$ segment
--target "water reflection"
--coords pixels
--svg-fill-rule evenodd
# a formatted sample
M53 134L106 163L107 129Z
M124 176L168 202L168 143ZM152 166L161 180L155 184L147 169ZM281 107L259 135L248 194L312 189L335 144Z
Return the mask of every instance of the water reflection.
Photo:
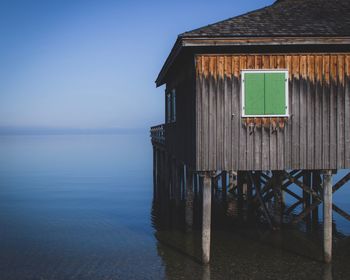
M162 191L162 186L154 186L158 193L154 197L152 207L152 223L155 230L154 234L157 241L157 250L165 268L166 279L322 279L328 280L339 279L348 279L350 272L347 264L350 259L350 240L338 231L335 222L334 229L336 246L333 267L322 263L322 231L322 224L311 229L302 224L300 227L292 226L285 226L281 231L270 231L264 222L259 219L250 208L247 201L238 199L235 195L229 192L224 194L220 188L213 190L212 213L212 230L211 261L210 266L202 266L201 261L201 186L194 190L193 211L193 225L190 231L186 223L186 200L184 195L177 202L175 197L171 197Z

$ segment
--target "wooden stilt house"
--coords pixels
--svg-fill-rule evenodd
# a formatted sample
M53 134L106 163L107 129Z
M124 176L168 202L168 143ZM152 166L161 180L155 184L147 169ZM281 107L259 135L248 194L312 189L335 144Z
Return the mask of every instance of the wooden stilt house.
M324 202L325 247L325 261L331 261L332 174L337 170L350 168L350 0L279 0L270 6L194 30L180 34L156 80L157 87L165 84L165 124L151 128L152 140L155 150L155 158L160 150L164 153L162 165L168 166L171 161L186 166L188 176L203 176L203 262L209 262L210 234L210 193L211 179L219 174L229 174L229 182L237 175L238 190L245 184L250 186L252 193L260 203L264 216L273 229L284 219L276 219L264 205L270 199L281 206L281 216L289 214L293 211L285 206L280 196L283 191L297 198L296 204L303 204L303 211L290 220L297 222L315 214L319 204ZM165 172L164 187L176 192L176 184L171 180L172 169ZM298 196L288 189L292 183L303 189L303 197ZM342 180L333 186L333 192L350 179L349 173ZM350 215L333 205L333 209L348 219ZM192 187L190 180L187 187Z

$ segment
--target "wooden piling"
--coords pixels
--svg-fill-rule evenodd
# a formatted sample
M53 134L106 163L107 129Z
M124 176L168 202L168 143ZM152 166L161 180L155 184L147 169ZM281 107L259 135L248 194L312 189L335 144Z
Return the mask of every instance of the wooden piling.
M234 185L234 175L232 171L229 171L229 177L228 190L229 192L233 192L235 186Z
M193 186L193 172L187 168L186 173L186 196L185 213L185 217L186 225L190 230L193 225L193 201L194 197Z
M193 173L193 182L194 196L196 200L198 195L199 189L198 191L199 187L199 182L198 175L195 173Z
M167 152L165 150L164 157L164 189L164 193L165 197L169 199L170 197L170 181L169 174L170 176L169 165L169 157Z
M174 162L174 174L175 184L174 182L175 191L174 189L175 195L175 202L176 206L179 206L181 201L181 174L180 172L181 170L179 166L180 166L180 164L176 159Z
M159 149L156 149L156 177L155 192L155 196L157 200L159 197L160 180L160 153Z
M318 193L319 193L321 183L321 179L320 172L318 171L314 171L312 175L312 190ZM318 211L319 207L317 205L312 212L312 221L313 227L314 229L318 227L319 214ZM312 204L314 204L317 202L314 196L312 196L311 199L312 200Z
M276 225L281 225L283 221L283 211L282 192L282 176L281 172L276 171L274 172L273 173L273 182L274 202L274 212L275 222L278 224Z
M309 208L310 207L311 197L310 193L303 190L303 209L305 210ZM309 171L304 171L303 174L303 184L309 187L311 187L311 175ZM310 215L305 216L305 221L308 229L310 226L310 221L311 223Z
M156 197L156 187L157 181L156 183L157 177L157 160L156 162L157 154L157 150L155 146L153 146L153 194L155 199Z
M222 187L222 196L224 200L226 199L227 187L227 172L225 171L223 171L221 177L222 175L221 179Z
M240 206L240 208L242 203L243 197L243 185L245 181L244 179L245 177L245 173L241 171L240 170L237 174L237 195Z
M208 264L210 259L210 247L211 225L211 179L209 175L205 174L203 178L203 207L202 228L202 260L204 264Z
M323 179L323 191L324 211L323 216L324 222L323 220L324 228L324 260L326 263L330 263L332 259L332 171L328 170L324 172Z

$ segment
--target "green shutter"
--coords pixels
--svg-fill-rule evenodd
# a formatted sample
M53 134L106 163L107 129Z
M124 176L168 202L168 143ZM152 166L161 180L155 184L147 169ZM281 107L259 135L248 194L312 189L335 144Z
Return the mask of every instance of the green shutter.
M286 106L285 93L285 73L265 73L265 115L284 115L286 111L285 106Z
M258 73L246 73L244 76L244 87L245 115L264 115L264 74Z

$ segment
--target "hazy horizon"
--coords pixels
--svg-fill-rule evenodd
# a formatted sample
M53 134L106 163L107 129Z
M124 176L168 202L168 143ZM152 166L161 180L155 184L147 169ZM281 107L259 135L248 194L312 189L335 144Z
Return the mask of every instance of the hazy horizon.
M35 0L29 1L5 0L0 2L0 34L3 42L0 46L1 77L0 88L0 127L18 127L123 128L141 129L164 122L164 104L163 95L164 87L156 88L154 82L178 35L183 32L193 29L272 4L275 0L215 1L190 1L180 0L175 3L156 0L150 1L114 1L110 0L98 1L53 1Z
M149 129L148 127L133 128L113 127L72 127L54 126L50 127L40 126L0 126L0 135L48 135L81 134L133 134L148 133Z

